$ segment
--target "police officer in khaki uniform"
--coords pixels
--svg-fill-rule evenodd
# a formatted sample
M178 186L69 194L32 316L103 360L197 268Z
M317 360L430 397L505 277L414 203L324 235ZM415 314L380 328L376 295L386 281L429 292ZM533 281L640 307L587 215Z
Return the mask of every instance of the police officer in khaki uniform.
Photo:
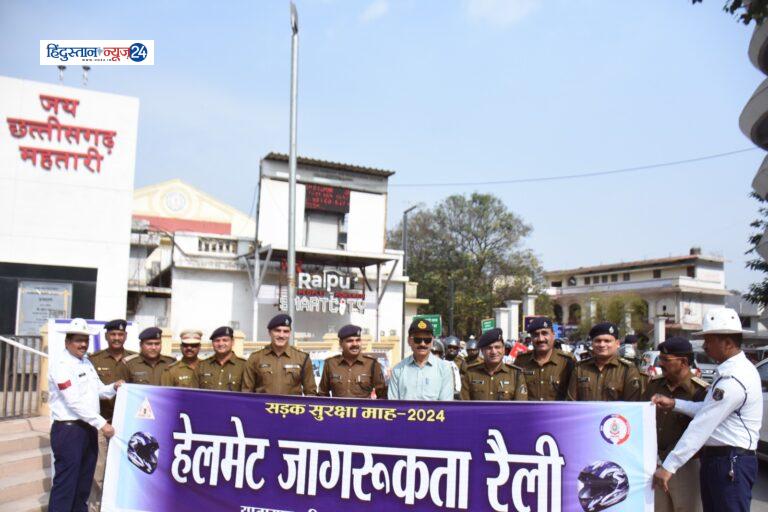
M500 328L494 328L484 333L478 340L478 344L483 356L483 361L468 367L462 378L461 400L489 400L496 401L515 400L524 401L528 400L528 392L523 374L518 367L504 363L503 359L505 352L503 333Z
M126 382L138 384L145 384L158 386L161 385L161 377L164 370L171 364L175 362L174 358L167 356L161 355L161 346L162 330L156 327L152 327L144 330L139 334L140 346L140 353L129 356L123 359L128 374Z
M577 363L569 382L567 399L573 401L640 401L643 390L643 382L639 371L633 362L618 357L619 342L617 325L609 322L602 322L592 327L589 334L592 341L592 350L593 356Z
M104 327L106 334L107 347L89 356L89 359L94 367L101 381L105 384L110 384L120 380L127 380L127 372L122 360L126 357L136 353L125 349L127 322L122 319L116 319L106 323ZM108 443L102 432L99 430L99 452L89 502L89 510L99 512L103 488L103 484ZM100 399L100 414L111 424L113 414L115 399Z
M477 340L473 338L467 342L466 347L466 351L467 355L465 361L466 363L465 372L467 367L483 360L479 355L480 351L477 345Z
M460 341L458 337L454 336L448 336L444 342L445 348L445 360L453 362L458 368L462 375L465 373L467 366L465 359L459 355L460 349Z
M382 367L376 359L362 354L361 347L361 328L354 325L347 325L338 330L338 335L342 354L331 357L325 360L319 387L318 396L329 396L345 398L370 398L375 390L375 398L381 399L386 398L386 386Z
M200 330L186 329L180 335L180 346L182 354L182 358L178 361L168 366L164 371L161 377L161 386L167 386L193 388L197 388L197 383L195 375L195 370L199 362L198 355L200 351L202 334Z
M569 381L576 363L574 357L570 354L554 348L554 334L551 320L546 317L534 317L528 326L527 331L531 337L534 349L520 355L515 359L515 365L522 369L527 385L529 400L542 401L548 401L565 400Z
M244 377L243 391L282 395L302 395L313 396L317 394L317 389L314 377L313 367L308 354L289 345L292 321L291 316L284 314L278 314L270 320L267 326L271 340L270 345L256 352L252 353L247 362Z
M693 358L693 349L691 343L684 338L675 336L668 339L659 345L659 361L664 374L651 380L643 395L643 400L650 401L652 396L657 394L677 399L699 402L703 401L707 393L708 384L703 380L692 376L690 369ZM701 465L695 457L679 468L668 482L669 493L660 488L655 488L655 512L700 512L702 508L700 496L699 470ZM658 460L663 461L675 446L693 418L682 413L656 408Z
M221 326L213 331L210 337L214 351L213 355L198 363L195 372L197 386L201 389L232 391L242 391L243 377L246 360L233 353L234 339L233 329L228 326Z

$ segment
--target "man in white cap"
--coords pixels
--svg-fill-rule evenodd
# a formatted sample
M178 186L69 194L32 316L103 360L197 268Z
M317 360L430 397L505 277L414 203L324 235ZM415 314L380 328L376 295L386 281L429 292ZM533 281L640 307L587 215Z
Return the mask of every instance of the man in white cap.
M751 490L757 475L756 449L762 420L763 406L762 387L758 372L741 350L743 330L737 312L729 308L714 308L705 313L702 331L694 334L704 336L704 351L718 363L715 379L702 403L655 395L651 399L659 408L683 413L693 418L680 439L654 475L654 485L667 491L669 481L673 474L700 450L701 458L700 481L702 503L704 512L747 512L750 508Z
M65 330L65 349L54 363L49 372L50 411L53 422L50 438L54 461L54 477L49 499L48 511L55 512L86 511L97 459L98 451L97 433L100 429L106 439L114 436L114 429L100 413L99 398L112 398L123 381L119 380L112 384L102 384L96 371L86 355L92 332L85 320L76 317Z

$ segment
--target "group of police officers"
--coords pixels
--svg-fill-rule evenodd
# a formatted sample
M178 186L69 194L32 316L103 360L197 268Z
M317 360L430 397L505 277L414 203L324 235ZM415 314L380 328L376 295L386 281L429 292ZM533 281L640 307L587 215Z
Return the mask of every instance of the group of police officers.
M658 452L660 467L655 476L656 510L693 511L703 511L748 510L754 476L742 459L754 458L757 439L754 418L757 412L751 375L747 380L737 408L719 411L718 405L732 402L738 390L726 391L729 400L723 401L725 380L736 377L722 374L709 390L706 382L691 375L693 351L690 342L676 336L659 345L664 376L649 381L632 362L618 356L620 344L618 326L608 322L599 323L591 329L592 357L577 362L572 355L556 348L551 320L539 316L527 327L534 347L510 364L504 360L504 345L502 329L491 329L466 346L466 358L460 356L458 343L449 345L445 362L429 354L434 338L432 324L420 318L411 325L408 339L413 352L394 368L389 382L379 361L362 353L361 327L347 324L338 333L341 354L326 359L317 389L309 354L289 345L293 319L281 313L268 322L270 344L244 359L233 353L234 340L232 327L218 327L210 336L214 354L205 359L198 358L203 332L188 329L180 334L182 358L177 361L160 353L162 331L154 326L140 332L140 353L125 350L127 321L114 320L105 325L108 347L89 356L101 384L118 386L123 382L216 390L275 394L362 398L395 398L484 400L583 401L653 401L657 406ZM703 434L700 445L711 444L711 434L734 413L741 421L730 426L748 432L748 443L729 443L727 435L713 439L719 450L710 449L711 455L728 457L727 479L701 495L697 472L699 461L690 454L673 454L693 418L696 422L703 403L711 424L712 408L719 421ZM404 392L407 376L430 370L446 376L445 367L454 365L461 382L450 381L454 395L420 389L413 396ZM715 327L703 330L706 344L727 342L727 350L718 351L719 363L740 354L741 330L719 328ZM57 464L50 510L81 510L82 495L60 487L80 485L59 478ZM100 499L107 433L93 421L87 422L106 433L100 439L99 462L91 495L92 508ZM114 392L101 394L100 411L108 426L113 414ZM53 382L52 395L63 392L62 383ZM63 408L59 415L71 421L72 411ZM67 349L77 363L78 354L72 351L67 337ZM57 410L51 409L56 424ZM64 504L59 507L53 496Z

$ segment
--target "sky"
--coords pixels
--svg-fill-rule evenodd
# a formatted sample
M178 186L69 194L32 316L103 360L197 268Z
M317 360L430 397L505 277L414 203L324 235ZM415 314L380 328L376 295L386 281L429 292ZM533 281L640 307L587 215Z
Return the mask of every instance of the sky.
M685 160L755 147L738 129L738 115L764 77L748 61L747 51L752 29L722 11L723 0L708 0L692 6L690 0L595 1L581 0L298 0L300 39L299 59L298 152L303 156L391 170L387 223L394 228L406 208L417 203L430 207L451 194L493 193L534 229L523 245L536 253L547 270L686 254L693 245L726 258L726 287L743 291L762 276L745 269L747 241L758 204L749 197L752 179L765 154L758 149L697 162L606 176L509 184L465 185L471 183L580 174ZM39 65L39 39L154 39L156 50L154 67L93 67L89 77L89 89L138 97L140 101L136 188L177 177L252 215L260 159L270 151L289 152L290 23L287 0L209 1L133 0L129 2L0 0L0 75L56 83L57 69ZM79 69L66 71L63 85L81 87Z

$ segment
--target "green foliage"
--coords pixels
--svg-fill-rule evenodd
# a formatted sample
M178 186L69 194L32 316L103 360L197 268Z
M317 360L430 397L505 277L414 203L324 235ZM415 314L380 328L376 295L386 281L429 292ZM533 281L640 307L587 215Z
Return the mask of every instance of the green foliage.
M573 336L577 339L587 338L590 329L596 323L608 321L614 323L619 327L620 335L623 339L630 327L635 333L642 334L648 331L649 326L647 321L648 315L648 305L639 295L633 294L616 294L618 295L600 296L591 297L591 301L595 304L595 321L590 320L588 311L582 311L582 319ZM630 311L631 325L627 325L625 311Z
M503 306L503 300L518 299L530 288L537 292L543 287L542 270L534 254L521 246L522 240L530 234L532 228L508 209L499 198L489 194L474 193L470 195L452 195L430 209L423 208L410 214L408 218L408 276L419 283L419 296L430 299L430 304L420 309L419 313L439 313L446 319L449 308L449 281L454 281L454 332L464 338L471 334L479 335L481 319L493 316L493 307ZM401 248L402 224L388 233L388 247Z
M750 260L746 263L746 267L752 270L768 274L768 263L755 252L762 239L763 233L768 227L768 201L754 193L750 195L759 202L760 206L758 209L759 217L749 225L756 230L748 239L751 248L744 254L752 254L756 256L755 258ZM764 306L768 306L768 277L765 277L761 282L751 284L748 292L743 297L750 302Z
M736 16L738 20L745 24L749 24L753 19L757 24L761 24L768 15L768 0L726 0L723 10L728 13ZM693 4L702 2L704 0L692 0Z

